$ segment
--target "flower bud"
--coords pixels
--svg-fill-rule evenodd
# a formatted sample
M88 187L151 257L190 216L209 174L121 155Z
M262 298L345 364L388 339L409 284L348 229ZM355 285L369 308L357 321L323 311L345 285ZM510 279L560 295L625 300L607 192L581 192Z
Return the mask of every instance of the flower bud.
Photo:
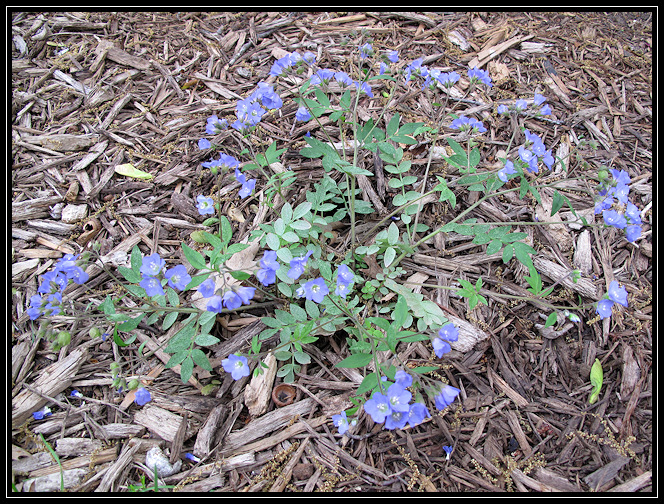
M102 333L100 329L97 327L92 327L89 331L89 336L93 339L101 337Z
M127 385L128 390L133 390L139 387L139 382L137 379L133 379L129 381Z
M207 239L205 236L204 232L202 230L198 230L193 232L192 232L190 236L194 242L198 243L202 243L201 244L207 243Z

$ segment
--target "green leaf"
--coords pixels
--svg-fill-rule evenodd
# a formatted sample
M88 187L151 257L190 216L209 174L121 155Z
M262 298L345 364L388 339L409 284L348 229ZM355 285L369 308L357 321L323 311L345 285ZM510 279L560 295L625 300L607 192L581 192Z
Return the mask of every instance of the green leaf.
M169 369L177 365L181 364L184 360L189 354L187 350L183 350L185 351L178 352L172 355L166 364L165 367Z
M501 241L497 240L492 240L488 245L486 251L487 255L491 255L496 253L499 252L503 244Z
M180 371L181 379L182 383L187 383L193 374L194 362L191 356L187 356L181 364L180 367Z
M191 356L195 364L207 371L212 371L213 369L206 354L199 348L194 348L191 353Z
M118 270L121 275L129 282L134 283L139 283L141 280L141 275L137 273L132 269L122 266L118 266Z
M386 136L391 137L398 131L399 127L400 120L400 116L397 112L395 114L390 121L387 126L386 131Z
M274 251L279 250L281 243L280 245L280 240L278 236L273 233L268 233L266 240L267 246Z
M223 247L222 248L227 246L230 242L232 238L232 227L227 217L221 215L220 225L220 229Z
M590 376L590 381L593 389L589 398L589 404L593 404L597 401L603 382L603 371L600 360L596 358L594 363L591 369Z
M386 268L393 262L396 257L396 251L393 247L389 247L385 252L384 257L384 264Z
M142 314L137 317L128 320L121 324L117 325L117 330L123 332L128 332L133 330L137 328L139 324L142 320L146 314Z
M544 327L546 328L551 326L555 324L557 321L557 319L558 317L556 312L552 312L547 318L546 322Z
M399 329L403 327L408 315L408 306L405 298L403 295L399 295L395 307L393 314L393 318L395 326Z
M565 197L557 190L555 190L553 198L551 213L550 215L553 216L559 211L565 202Z
M203 347L212 345L218 343L220 340L216 337L209 334L205 334L201 333L203 334L198 334L194 340L195 344Z
M465 149L457 142L451 138L448 138L448 143L453 150L457 154L465 159L467 159L467 155Z
M358 368L366 366L372 361L372 354L354 354L342 360L341 362L337 363L335 367L344 368Z
M140 268L142 265L142 261L143 257L138 246L134 246L132 250L131 255L130 261L132 270L136 273L140 275Z
M178 314L177 310L172 312L168 313L164 318L162 326L162 330L165 331L169 329L177 319Z
M188 262L195 268L200 270L206 268L206 263L203 255L199 252L191 248L183 242L181 246L184 255Z
M479 164L480 160L480 153L477 147L470 151L469 163L471 168L475 167Z
M357 395L361 395L374 389L378 386L378 378L376 373L372 372L364 377L361 383L356 392Z

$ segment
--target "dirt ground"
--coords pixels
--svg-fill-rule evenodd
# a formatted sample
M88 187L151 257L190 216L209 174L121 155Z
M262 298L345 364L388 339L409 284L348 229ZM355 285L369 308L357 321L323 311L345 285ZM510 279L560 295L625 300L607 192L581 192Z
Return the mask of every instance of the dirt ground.
M157 445L179 470L160 479L161 491L386 492L653 492L652 253L652 12L231 12L223 13L95 12L16 12L11 12L12 343L12 482L16 491L59 491L62 485L71 492L120 492L152 488L145 452ZM139 325L134 343L121 349L114 341L89 338L95 318L53 317L54 327L71 331L71 343L58 351L36 336L37 326L25 312L41 276L65 253L78 253L96 242L107 259L138 246L144 254L157 251L168 260L181 261L180 242L196 246L189 235L204 226L191 200L195 194L212 194L218 181L202 164L210 154L197 148L209 115L233 115L236 99L247 96L267 74L280 51L313 51L321 66L345 70L362 29L377 51L399 49L400 65L422 56L426 65L464 74L474 64L490 72L495 86L467 107L489 129L482 138L482 164L491 165L509 138L495 105L541 92L554 111L548 120L527 122L555 153L593 139L598 149L581 146L569 163L569 174L595 177L601 165L628 171L632 181L630 198L644 213L643 236L632 245L616 229L526 226L547 286L557 280L545 265L582 266L587 287L583 302L597 301L614 278L627 288L630 304L603 322L588 308L580 324L570 324L557 334L541 330L543 311L532 302L508 303L491 292L523 294L525 270L514 260L506 264L466 236L449 233L443 241L428 244L402 266L411 274L420 273L431 284L448 285L460 275L472 282L482 276L489 305L469 310L466 300L424 287L421 292L483 335L468 351L454 350L440 362L420 342L409 347L402 356L415 362L438 362L442 376L462 391L458 401L417 427L387 432L365 416L342 438L330 418L347 407L358 382L357 374L333 366L349 353L342 334L320 339L309 349L314 360L296 375L294 402L279 408L270 400L264 413L252 417L243 401L248 378L235 382L218 368L221 358L242 349L261 326L265 308L219 315L216 330L221 342L208 349L214 372L197 368L187 385L169 368L162 347L174 332ZM299 156L305 132L317 133L318 125L293 126L297 107L287 95L281 112L262 121L262 129L287 149L281 160L298 175L291 198L297 203L323 172L321 165ZM478 207L470 216L485 220L531 221L542 213L533 200L513 198ZM245 237L260 200L237 198L237 183L222 180L224 213L237 216L234 238ZM111 389L110 363L117 360L152 392L152 402L142 407ZM67 297L82 307L116 293L108 273L91 265L87 287L68 287ZM430 93L400 95L399 112L411 120L428 121L434 109ZM468 192L457 189L457 209L435 202L428 204L422 221L433 225L473 204ZM590 367L597 357L603 366L604 384L597 403L588 405ZM129 163L155 177L146 181L117 175L115 167ZM582 294L562 284L549 299L562 303L577 303ZM429 149L424 144L412 153L414 175L423 176ZM360 102L363 113L374 117L385 103L379 93ZM593 207L569 185L569 197L579 210ZM384 186L372 179L370 191L389 207ZM66 222L61 211L72 203L85 211ZM48 403L53 415L34 421L32 413ZM433 160L432 173L453 174L443 162ZM230 154L239 154L241 144L223 136ZM197 453L201 461L186 459L185 453ZM449 459L442 446L454 447ZM75 388L84 399L69 397Z

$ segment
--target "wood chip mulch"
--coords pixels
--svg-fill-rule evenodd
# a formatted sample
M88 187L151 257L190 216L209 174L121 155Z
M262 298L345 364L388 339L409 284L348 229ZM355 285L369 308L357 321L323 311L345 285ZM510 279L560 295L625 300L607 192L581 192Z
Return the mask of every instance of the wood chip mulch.
M652 253L653 154L652 12L236 12L232 13L82 12L9 12L11 16L12 482L17 491L60 491L61 470L66 491L123 492L152 484L145 453L158 447L175 470L158 483L179 491L488 492L653 492ZM53 327L71 331L71 343L56 353L37 334L25 311L42 275L65 253L77 253L98 243L100 254L112 264L122 264L135 244L146 254L158 251L171 265L182 261L180 242L194 246L190 233L205 228L192 202L198 194L221 194L221 205L236 227L233 239L246 237L259 216L266 223L272 219L259 195L240 201L232 176L219 181L200 165L210 154L197 148L209 115L233 116L236 99L247 96L284 51L315 52L321 66L346 70L362 30L378 52L399 49L401 66L421 56L427 65L463 74L470 65L489 70L495 87L462 103L461 110L483 121L488 130L482 137L483 162L490 168L510 141L506 122L494 112L497 104L542 93L554 112L547 120L529 120L527 124L560 157L570 152L568 197L578 211L594 218L590 202L574 192L602 166L626 170L632 179L630 198L643 212L643 236L633 245L614 229L522 226L537 254L535 263L549 286L574 266L584 271L582 286L564 283L553 292L559 304L598 301L614 278L627 288L630 304L602 322L590 308L581 324L568 324L560 332L543 331L545 311L535 303L509 303L491 292L523 295L527 271L515 261L506 264L466 236L450 233L429 243L402 264L416 284L450 286L459 278L484 278L489 305L469 311L466 301L425 285L420 290L463 324L474 339L445 357L439 374L463 391L453 406L416 427L389 432L364 417L342 438L330 418L346 408L361 378L356 371L333 367L349 352L342 336L322 338L311 347L312 363L302 368L282 408L268 394L261 404L244 405L248 378L235 382L218 368L221 359L246 347L268 309L221 314L216 331L222 342L209 349L215 372L197 369L187 385L169 368L163 346L179 327L166 330L140 325L133 344L121 349L111 340L90 339L91 327L106 328L99 318L53 317ZM320 133L318 125L294 123L297 106L285 92L283 110L264 119L260 132L287 149L281 161L298 176L291 202L297 203L323 172L321 165L298 155L305 132ZM479 206L469 216L484 221L531 221L547 213L532 200L514 197ZM109 273L93 264L86 287L68 287L67 298L82 309L116 293ZM110 364L116 360L151 391L153 401L142 407L111 389ZM437 112L431 93L397 94L397 110L405 119L428 122ZM469 192L457 189L458 208L430 201L421 218L434 227L474 202ZM392 196L379 176L360 185L366 198L389 211ZM597 357L603 365L604 383L598 402L588 405L590 367ZM431 362L431 348L411 343L399 356L408 362ZM360 100L360 118L377 117L385 102L378 88L374 99ZM424 176L428 145L409 150L415 175ZM114 168L127 163L154 176L151 181L119 176ZM226 131L215 139L236 156L246 146ZM431 174L455 175L438 157L431 166ZM47 403L54 414L38 421L31 414ZM563 175L559 164L543 181ZM69 397L74 388L83 394L82 400ZM348 228L336 229L341 244ZM449 459L442 446L454 447ZM552 195L542 192L544 207Z

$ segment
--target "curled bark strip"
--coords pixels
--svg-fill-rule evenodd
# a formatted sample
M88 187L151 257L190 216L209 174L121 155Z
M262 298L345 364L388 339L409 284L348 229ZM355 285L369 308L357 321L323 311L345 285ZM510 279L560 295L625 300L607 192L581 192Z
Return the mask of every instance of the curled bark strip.
M288 384L283 383L278 385L273 389L272 394L272 398L276 406L283 407L291 404L294 402L296 391L294 387Z
M90 241L94 239L101 229L101 224L99 220L95 218L91 218L86 221L83 227L83 232L78 239L77 242L80 246L85 247Z

